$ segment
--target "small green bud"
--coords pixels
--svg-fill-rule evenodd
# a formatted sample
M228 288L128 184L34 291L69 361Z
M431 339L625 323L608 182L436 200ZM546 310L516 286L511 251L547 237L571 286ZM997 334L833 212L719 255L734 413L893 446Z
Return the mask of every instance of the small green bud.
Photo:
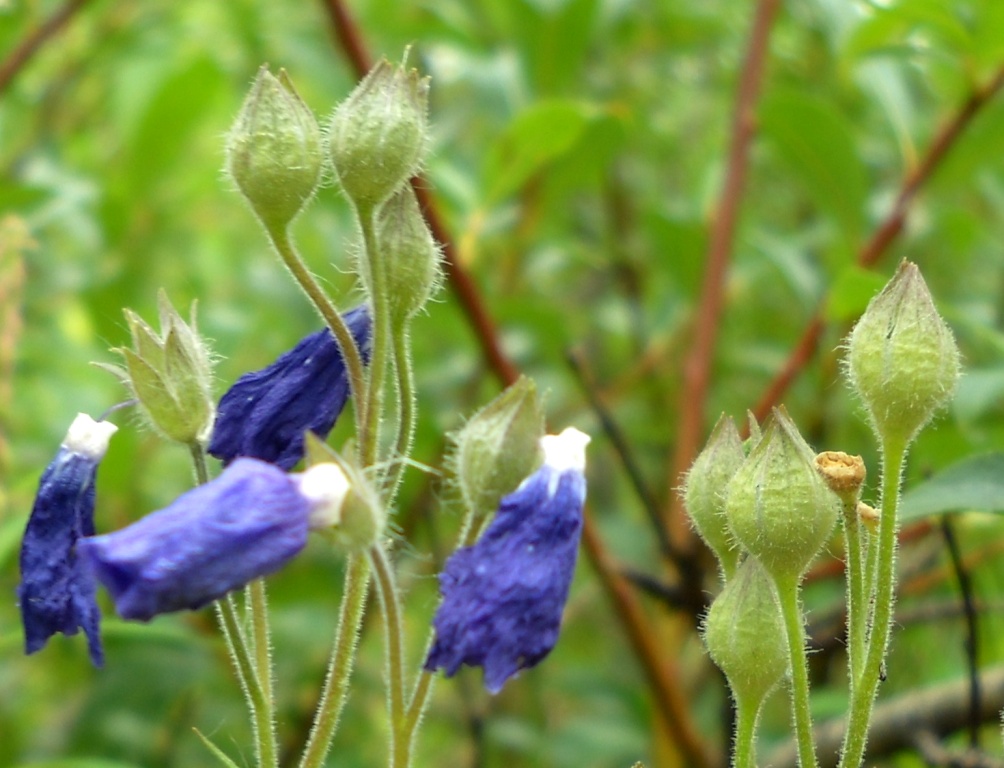
M260 220L269 230L286 228L312 196L319 183L323 160L320 129L313 114L297 93L283 69L276 78L263 66L260 70L227 137L226 146L226 168Z
M468 509L482 517L494 513L502 497L512 491L541 465L542 457L540 441L544 434L543 411L532 379L522 377L475 414L452 438L456 447L454 455L455 467L463 500Z
M421 310L438 285L440 274L440 252L424 220L414 193L410 186L404 185L381 207L377 227L380 257L384 263L386 287L392 316L397 325Z
M704 622L704 641L711 658L726 676L737 701L759 705L787 673L788 657L785 642L785 631L773 582L765 569L755 557L747 556L711 606Z
M358 209L374 208L393 194L404 182L418 171L427 141L427 109L428 79L420 77L416 69L406 70L382 59L365 77L345 101L336 108L330 121L329 134L330 156L335 173L345 193Z
M814 467L814 454L784 410L775 408L761 439L728 484L725 510L729 524L736 539L745 549L758 558L772 576L786 579L800 577L828 538L837 518L840 503Z
M203 443L208 438L215 416L215 406L211 393L211 364L209 352L197 332L193 302L191 325L185 323L170 302L163 290L158 293L159 316L161 331L160 336L135 313L128 309L124 311L132 335L132 348L122 348L115 350L124 357L125 367L101 366L117 374L130 389L151 425L168 439L188 445Z
M876 434L883 440L911 441L937 410L946 405L953 395L960 372L959 352L951 330L937 312L927 286L916 265L904 260L893 278L871 302L851 333L847 345L845 372L851 387L863 401Z
M381 539L386 526L386 516L378 495L363 470L334 451L312 432L308 431L304 435L307 468L299 477L300 491L307 497L315 500L316 504L310 516L310 529L325 536L340 550L348 554L362 553Z
M726 486L745 459L742 443L734 421L723 414L718 421L706 445L694 462L686 477L684 491L684 502L695 529L716 556L727 579L734 571L740 551L734 545L724 511Z

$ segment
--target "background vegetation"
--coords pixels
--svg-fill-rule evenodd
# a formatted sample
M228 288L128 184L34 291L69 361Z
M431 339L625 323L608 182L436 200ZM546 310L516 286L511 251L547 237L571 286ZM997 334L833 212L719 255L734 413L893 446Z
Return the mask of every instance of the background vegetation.
M997 0L758 0L477 0L312 2L8 1L0 3L0 595L0 765L209 766L215 763L189 729L196 725L241 763L250 759L246 714L209 612L163 617L146 626L106 620L107 667L91 670L81 638L54 638L42 653L25 659L15 596L18 545L40 474L78 410L96 415L124 397L115 379L89 365L128 340L122 306L152 318L159 286L181 307L198 299L200 327L214 342L220 393L243 371L260 367L319 324L221 172L223 137L258 66L284 67L322 120L355 83L364 56L411 57L431 78L434 144L425 179L452 267L441 299L414 327L421 414L417 459L439 467L444 436L518 369L547 389L549 422L592 431L589 530L561 641L549 660L490 699L474 673L438 683L418 748L421 766L658 766L722 764L729 722L722 683L703 655L696 627L703 599L716 588L713 564L689 534L674 489L716 417L784 402L814 446L863 454L877 476L870 436L838 376L839 340L902 257L918 262L964 351L967 372L954 406L914 447L906 480L909 486L969 455L1001 448L1004 441L1004 252L1004 5ZM948 765L944 751L978 742L988 765L999 764L1003 645L1001 519L975 512L951 517L961 565L952 566L939 517L920 516L906 528L899 619L882 699L970 676L974 658L983 673L983 712L962 735L971 708L959 698L959 718L908 719L901 736L928 731L927 762ZM302 741L331 636L342 565L320 544L271 581L283 735L290 750ZM98 528L109 531L169 502L192 483L185 452L124 421L99 474ZM434 574L456 525L436 476L413 471L397 519L415 664L436 599ZM809 592L817 721L841 714L845 701L838 547L835 543L815 570ZM374 766L385 760L380 634L372 621L364 635L353 693L331 765ZM347 308L354 303L347 266L355 245L345 201L329 186L295 226L302 252ZM787 703L776 694L764 723L763 756L787 739ZM915 743L876 758L898 766L924 765ZM959 573L977 618L966 625L960 608ZM994 507L990 501L948 501L934 511Z

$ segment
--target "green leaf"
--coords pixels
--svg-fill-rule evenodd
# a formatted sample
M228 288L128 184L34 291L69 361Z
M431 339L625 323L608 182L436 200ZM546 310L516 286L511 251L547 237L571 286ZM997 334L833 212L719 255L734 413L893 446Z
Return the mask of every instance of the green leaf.
M1004 512L1004 453L998 452L968 457L944 469L912 488L902 496L900 516L902 522L914 520L928 516L956 511Z
M826 300L825 317L829 322L846 322L855 320L863 313L869 302L884 286L888 278L856 265L851 265L840 272L831 288Z
M517 117L492 148L488 156L485 176L488 202L493 203L515 192L548 164L568 152L581 137L586 128L593 110L591 106L583 103L562 100L539 103L528 108Z
M856 147L850 123L831 103L807 92L777 90L765 97L760 110L760 126L765 139L772 144L792 175L800 181L806 192L818 207L834 218L844 237L851 243L858 243L863 227L867 186L867 178Z
M902 49L928 49L931 36L936 36L950 48L960 52L968 50L972 45L971 35L952 11L952 4L939 0L903 0L888 7L872 7L872 14L859 24L847 41L845 52L849 57L858 58L879 52Z

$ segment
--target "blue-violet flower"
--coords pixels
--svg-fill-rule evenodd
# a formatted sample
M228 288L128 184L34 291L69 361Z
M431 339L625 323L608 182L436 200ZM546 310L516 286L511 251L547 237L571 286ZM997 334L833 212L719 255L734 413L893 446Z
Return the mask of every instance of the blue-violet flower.
M303 435L308 429L323 438L327 436L345 405L350 392L346 368L338 344L330 330L326 328L308 336L266 368L242 375L221 399L208 452L227 463L240 456L259 458L289 471L304 456ZM370 351L371 319L368 306L362 305L346 313L344 319L365 361Z
M201 607L256 578L274 572L304 548L310 527L329 525L349 488L343 472L333 464L318 464L302 475L288 475L270 463L243 457L233 462L219 477L182 495L172 504L119 531L81 540L77 554L109 591L120 617L146 621L161 613ZM318 474L327 476L326 482L316 482Z
M485 688L496 694L510 676L541 661L555 645L573 574L581 529L586 487L584 472L586 435L571 427L556 436L544 436L541 441L545 463L512 493L502 499L495 517L475 545L457 550L447 561L439 582L443 600L433 621L437 636L424 665L427 671L443 668L450 677L464 664L483 667Z
M23 539L20 557L21 582L17 590L25 633L25 651L29 654L39 651L53 634L75 635L82 627L87 637L90 657L95 666L103 665L103 653L99 631L99 610L95 600L94 580L78 561L77 540L94 533L95 481L97 468L117 427L106 421L97 422L85 414L79 414L71 425L59 451L43 474Z

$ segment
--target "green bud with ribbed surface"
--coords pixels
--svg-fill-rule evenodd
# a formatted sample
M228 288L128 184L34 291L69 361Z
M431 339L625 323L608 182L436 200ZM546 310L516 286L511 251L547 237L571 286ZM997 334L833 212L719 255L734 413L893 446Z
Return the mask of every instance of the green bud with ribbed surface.
M320 129L313 114L297 93L284 70L274 76L262 66L227 137L225 168L262 223L270 230L286 228L314 193L319 183L323 161Z
M711 606L704 622L704 641L711 658L725 675L737 701L758 706L784 677L789 662L785 644L785 632L773 581L756 557L747 556Z
M725 488L745 459L742 442L733 419L722 414L704 448L698 456L687 475L684 488L684 503L695 529L719 560L723 575L727 578L734 572L740 551L734 544L725 514Z
M838 516L840 502L816 470L815 455L783 408L775 408L763 431L763 436L728 484L725 509L731 530L740 545L759 559L770 574L780 580L801 576L829 537Z
M408 179L418 171L427 142L427 119L428 79L419 76L416 70L394 65L382 59L364 78L346 100L335 109L329 124L329 150L331 162L340 185L354 205L360 209L372 209L387 199Z
M846 344L845 372L851 387L864 403L874 430L880 439L910 442L935 413L949 402L955 390L960 371L960 356L952 332L938 313L929 290L917 266L904 260L894 277L872 301L852 331Z
M423 217L413 190L409 185L404 185L381 207L377 222L377 234L379 245L379 256L383 262L388 303L396 326L421 310L438 286L440 275L440 252Z

